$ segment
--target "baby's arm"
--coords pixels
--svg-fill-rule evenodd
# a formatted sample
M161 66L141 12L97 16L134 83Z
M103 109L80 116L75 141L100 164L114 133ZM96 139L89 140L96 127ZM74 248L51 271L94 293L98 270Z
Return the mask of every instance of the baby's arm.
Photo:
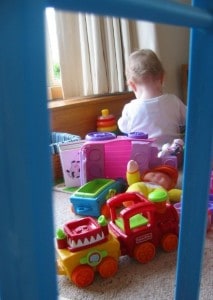
M186 122L186 116L187 108L185 104L180 100L180 109L179 107L180 115L180 123L181 121L180 125L182 126L185 126Z
M124 133L128 133L128 112L127 105L125 105L123 109L121 117L118 120L118 127L120 131Z
M185 104L180 100L180 109L179 107L180 114L180 118L179 123L180 133L183 139L184 139L185 133L186 122L186 118L187 108Z

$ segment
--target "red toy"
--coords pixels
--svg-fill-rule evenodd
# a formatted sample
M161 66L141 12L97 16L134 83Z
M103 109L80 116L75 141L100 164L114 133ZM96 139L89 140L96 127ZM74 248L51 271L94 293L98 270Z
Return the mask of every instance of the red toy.
M128 193L128 192L115 196L107 201L111 215L111 220L109 223L109 231L113 233L118 239L121 245L121 254L124 255L128 254L129 256L133 257L142 263L148 262L154 258L157 247L161 246L165 251L169 252L175 250L177 247L178 242L179 220L177 213L174 207L167 203L168 196L166 191L162 189L157 189L148 195L150 200L147 199L139 193ZM130 206L125 207L126 202L135 203Z

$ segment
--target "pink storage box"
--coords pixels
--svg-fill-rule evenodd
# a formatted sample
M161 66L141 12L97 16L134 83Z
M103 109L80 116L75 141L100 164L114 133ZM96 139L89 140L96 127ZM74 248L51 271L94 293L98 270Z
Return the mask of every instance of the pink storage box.
M134 159L138 164L141 172L150 168L163 164L171 165L177 168L177 160L176 156L170 156L162 158L158 158L158 151L157 147L153 146L153 140L145 139L143 140L131 138L124 136L118 136L116 139L100 141L86 141L82 147L80 153L81 185L93 179L98 178L110 178L108 179L126 178L126 172L127 164L130 159Z

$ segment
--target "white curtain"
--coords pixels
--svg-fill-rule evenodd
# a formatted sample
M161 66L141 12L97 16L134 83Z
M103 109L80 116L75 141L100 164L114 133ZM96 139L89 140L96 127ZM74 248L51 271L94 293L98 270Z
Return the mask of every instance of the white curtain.
M150 48L157 52L157 44L154 24L145 22L138 22L115 18L94 16L94 15L70 13L60 11L56 11L56 25L58 38L59 52L59 57L61 69L61 77L64 99L75 97L109 93L122 92L127 89L125 82L125 61L131 52L139 48Z

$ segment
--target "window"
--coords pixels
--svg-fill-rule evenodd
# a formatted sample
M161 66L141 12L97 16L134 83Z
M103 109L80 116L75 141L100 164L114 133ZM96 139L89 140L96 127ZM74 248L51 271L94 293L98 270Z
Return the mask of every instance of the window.
M48 95L48 99L50 100L60 98L62 98L61 77L61 73L59 59L58 43L57 36L55 17L55 10L52 8L47 8L45 12L46 16L46 46L47 68L47 75Z
M48 62L48 76L48 86L56 86L61 85L60 74L59 54L58 49L58 43L56 29L55 14L55 10L52 8L47 8L46 11L46 19L47 23L46 34L47 34L46 39L48 44L47 48L48 54L47 52Z
M154 48L153 44L155 32L153 29L155 25L150 23L132 21L125 19L106 17L102 17L93 15L60 11L49 8L46 11L46 31L47 65L47 78L49 90L49 99L53 98L53 90L57 91L56 96L59 98L68 99L72 98L115 93L127 91L125 76L125 62L130 53L134 50L146 45L146 47ZM146 37L141 44L141 35ZM62 93L57 93L60 86ZM146 32L150 32L149 36Z

